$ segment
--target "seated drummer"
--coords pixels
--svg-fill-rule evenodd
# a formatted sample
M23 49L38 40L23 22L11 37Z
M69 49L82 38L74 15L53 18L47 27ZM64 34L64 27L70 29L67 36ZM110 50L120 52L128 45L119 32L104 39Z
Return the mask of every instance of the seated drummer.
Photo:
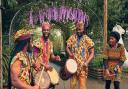
M48 22L43 22L42 25L42 36L38 39L33 42L33 45L38 48L40 49L41 56L40 54L41 58L41 64L43 64L46 70L51 70L52 68L50 64L49 66L49 60L50 58L56 60L56 61L60 61L60 59L61 61L60 56L57 55L57 56L54 55L53 50L53 45L49 38L51 26Z
M31 45L31 41L30 41L31 36L30 32L24 29L17 31L14 37L15 37L15 46L13 51L11 55L11 61L9 65L9 74L8 85L8 89L12 89L12 87L13 85L15 89L39 89L39 86L37 85L31 86L31 75L30 71L31 67L30 66L31 64L28 53L30 49Z

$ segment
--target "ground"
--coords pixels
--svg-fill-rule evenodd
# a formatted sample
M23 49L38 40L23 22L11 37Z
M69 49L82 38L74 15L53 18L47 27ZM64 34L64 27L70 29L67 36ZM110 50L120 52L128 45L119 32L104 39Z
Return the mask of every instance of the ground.
M104 89L105 83L105 81L100 79L96 79L89 77L88 76L87 83L87 89ZM61 78L60 81L59 85L56 85L55 89L69 89L70 86L68 85L70 84L69 80L65 81L64 82ZM123 77L120 84L120 89L128 89L128 74L123 74ZM60 68L55 65L52 65L58 70ZM114 89L113 84L111 84L111 89ZM77 84L75 89L78 89L78 84Z
M106 89L104 88L105 84L105 81L100 79L96 79L89 77L87 79L87 89ZM56 85L57 86L53 89L69 89L70 85L69 87L70 83L70 80L64 81L61 79L60 78L59 83L60 84ZM123 74L123 77L120 85L120 89L128 89L128 74ZM57 66L53 64L51 65L54 66L54 67L58 72L60 68ZM113 84L111 84L111 89L114 89ZM76 84L76 88L74 89L78 89L78 84ZM4 88L2 89L6 89L8 88Z

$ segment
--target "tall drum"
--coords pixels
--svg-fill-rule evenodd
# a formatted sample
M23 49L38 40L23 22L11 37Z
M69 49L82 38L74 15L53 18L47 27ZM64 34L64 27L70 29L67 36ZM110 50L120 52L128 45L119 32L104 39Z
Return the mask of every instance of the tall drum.
M48 89L50 85L50 78L47 72L43 71L42 74L40 82L39 81L41 73L41 71L39 72L35 75L35 83L38 83L39 82L40 89Z

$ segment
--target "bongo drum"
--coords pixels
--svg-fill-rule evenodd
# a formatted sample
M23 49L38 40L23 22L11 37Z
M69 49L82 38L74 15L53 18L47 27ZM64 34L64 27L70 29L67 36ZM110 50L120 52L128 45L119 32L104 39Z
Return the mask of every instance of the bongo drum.
M39 72L35 75L35 82L37 84L39 83L40 89L48 89L50 85L50 78L47 72L44 71L43 72L41 71ZM41 74L41 72L43 73ZM42 78L40 79L40 77ZM42 75L42 76L41 76Z
M77 72L77 65L76 61L72 59L68 59L66 62L65 66L60 70L60 76L62 80L67 80L71 77L72 77L73 74Z
M55 85L59 83L59 76L56 70L54 69L56 68L52 68L51 72L49 69L47 72L50 78L50 81L52 85Z

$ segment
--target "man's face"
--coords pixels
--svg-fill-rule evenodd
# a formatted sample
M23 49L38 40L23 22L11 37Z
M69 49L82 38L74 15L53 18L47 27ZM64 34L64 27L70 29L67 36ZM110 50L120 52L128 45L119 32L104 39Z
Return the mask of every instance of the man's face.
M83 35L84 29L84 23L82 22L77 22L76 25L76 31L78 36L81 37Z
M47 39L48 39L50 32L49 34L50 29L50 25L47 25L47 24L43 26L42 29L42 33L44 38Z
M76 25L76 29L82 31L84 30L84 23L82 22L77 22Z

